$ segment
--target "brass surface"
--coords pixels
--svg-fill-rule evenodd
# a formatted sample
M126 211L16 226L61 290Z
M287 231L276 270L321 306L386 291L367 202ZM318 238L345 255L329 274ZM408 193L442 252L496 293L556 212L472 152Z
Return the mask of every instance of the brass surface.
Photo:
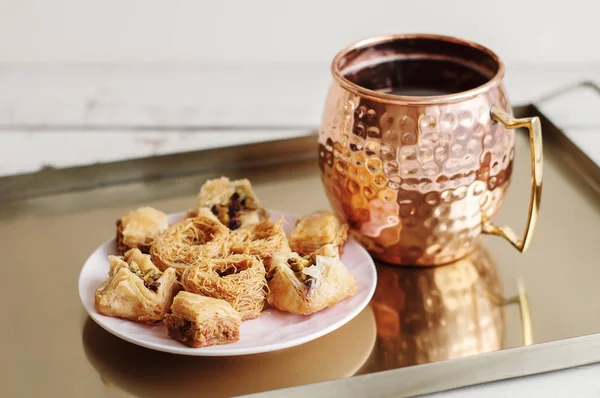
M82 343L87 359L102 378L107 387L115 392L123 391L139 397L208 397L213 396L230 397L267 389L275 389L352 376L359 369L371 352L375 341L376 329L372 308L368 307L350 323L324 337L297 347L263 354L232 357L186 357L149 350L126 342L108 333L88 318L83 326Z
M349 223L352 235L364 245L375 258L394 264L431 266L450 263L470 253L482 232L504 237L520 251L527 249L533 235L541 195L542 139L539 118L513 120L511 105L503 83L504 68L501 60L491 51L474 43L444 36L428 35L390 35L364 40L340 52L332 63L333 82L327 95L319 138L319 159L324 187L335 212ZM516 127L528 127L531 131L535 167L529 217L522 242L509 228L495 227L490 223L500 210L513 173L515 131ZM446 88L441 96L402 95L409 85L419 81L419 89Z
M344 327L311 343L268 355L228 358L191 358L157 353L121 341L98 328L85 313L78 296L77 281L84 260L97 246L114 235L114 221L123 211L147 204L169 212L186 210L193 204L198 188L206 179L223 173L235 178L244 176L251 179L266 207L300 213L329 208L316 159L279 165L261 166L231 172L216 169L189 176L131 183L0 204L0 247L3 261L0 308L5 317L0 327L0 397L60 396L65 397L105 397L191 395L207 397L256 392L379 371L432 361L521 346L528 333L535 344L600 332L600 320L595 315L600 294L596 284L600 275L600 196L565 169L562 152L549 143L545 146L544 199L535 238L525 255L511 249L501 240L485 237L479 238L487 253L476 251L460 263L434 268L402 268L378 265L381 285L373 305ZM515 169L510 190L497 220L520 228L528 208L523 199L530 193L529 165L530 154L528 137L516 133ZM374 318L378 300L396 309L403 299L404 310L399 327L381 323L377 337ZM428 294L438 310L422 313L428 310ZM462 384L478 379L473 372ZM422 280L423 288L415 289L414 282ZM517 301L525 308L523 320ZM427 379L434 390L436 378ZM222 374L224 385L214 381ZM522 280L526 296L518 289ZM446 316L446 325L442 327L442 315ZM292 141L281 145L297 145Z

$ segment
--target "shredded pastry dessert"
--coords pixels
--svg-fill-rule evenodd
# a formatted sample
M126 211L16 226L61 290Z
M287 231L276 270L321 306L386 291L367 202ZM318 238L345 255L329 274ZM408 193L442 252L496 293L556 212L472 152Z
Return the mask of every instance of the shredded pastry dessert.
M344 223L336 216L330 212L322 211L318 211L299 218L289 239L289 244L292 250L303 256L314 252L326 244L332 244L338 248L341 256L343 252L343 247L347 241L348 225Z
M204 208L199 210L195 217L185 219L173 225L168 229L156 237L151 247L150 253L154 262L162 271L170 267L174 268L179 276L188 267L202 262L204 258L218 257L229 253L229 229L222 224L210 210Z
M104 315L123 318L139 322L151 323L162 320L166 314L172 302L174 296L180 289L174 269L168 269L162 273L152 262L149 255L143 253L138 249L130 249L123 257L109 256L110 262L109 278L95 291L95 305L98 311Z
M206 259L201 263L186 269L181 278L181 284L186 291L214 298L223 299L231 304L233 308L239 312L243 320L253 319L259 316L265 303L265 287L266 283L264 266L258 257L247 255L232 255L216 259Z
M232 343L238 341L240 336L239 328L242 322L240 314L226 301L203 296L183 291L178 293L173 302L170 313L165 317L165 323L170 337L192 347L203 347L215 345Z
M95 306L100 314L151 324L163 320L167 327L169 337L191 347L201 347L232 343L240 339L240 326L243 321L259 317L267 304L275 310L296 314L309 315L333 306L358 292L357 281L340 260L347 237L349 226L331 212L319 211L299 218L289 239L283 228L284 218L273 222L255 194L249 181L245 179L235 180L222 177L205 182L199 192L195 208L188 211L185 219L170 226L166 214L151 207L142 207L122 215L117 222L117 250L120 256L110 255L109 277L95 291Z
M272 260L271 271L267 277L268 289L267 301L272 307L288 312L307 315L335 305L342 300L355 294L357 290L357 282L340 260L337 247L331 244L327 244L311 255L303 257L296 253L275 255Z
M124 213L117 221L117 246L119 254L122 255L130 249L137 248L144 253L148 253L151 245L155 236L168 228L168 218L166 214L158 210L151 207L142 207L133 211Z
M262 206L252 189L250 182L246 179L231 181L226 177L207 181L202 187L198 195L196 209L192 211L188 212L188 216L194 216L201 208L209 208L216 215L219 220L231 230L235 230L250 225L258 223L269 218L269 214Z
M233 232L230 237L230 249L232 253L239 254L247 254L257 256L262 260L267 272L270 270L271 259L274 254L282 252L288 253L291 252L285 233L282 227L283 219L273 223L269 220L265 220L251 226Z

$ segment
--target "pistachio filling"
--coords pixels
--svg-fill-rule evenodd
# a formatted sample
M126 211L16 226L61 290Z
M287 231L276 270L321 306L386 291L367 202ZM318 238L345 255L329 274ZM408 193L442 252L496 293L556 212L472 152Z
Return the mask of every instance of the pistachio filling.
M226 204L213 205L211 209L212 213L225 225L227 225L229 229L234 230L238 229L241 226L241 222L239 218L239 214L241 211L246 209L246 198L237 192L234 192Z
M300 258L295 257L289 258L287 262L290 267L290 269L294 272L295 276L307 286L310 287L313 285L314 281L313 277L302 272L304 268L310 267L316 263L316 256L311 255Z
M160 282L158 280L162 274L162 273L151 270L144 272L139 268L138 264L134 261L132 261L129 267L130 272L134 273L137 276L144 281L144 286L150 290L156 292L160 286Z

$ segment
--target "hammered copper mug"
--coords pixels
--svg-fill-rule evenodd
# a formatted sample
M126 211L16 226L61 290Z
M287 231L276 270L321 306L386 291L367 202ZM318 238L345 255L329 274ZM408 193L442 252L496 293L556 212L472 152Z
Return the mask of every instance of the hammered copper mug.
M331 65L334 80L327 97L319 138L319 160L324 186L334 211L349 223L353 234L374 257L389 263L407 265L437 265L452 262L468 254L481 233L502 236L522 253L530 244L539 209L542 184L542 136L539 118L515 119L503 84L504 66L498 56L484 46L452 37L419 34L382 36L363 40L341 51ZM513 170L515 128L528 128L530 138L532 175L529 212L523 237L519 238L509 227L497 227L490 222L501 207Z

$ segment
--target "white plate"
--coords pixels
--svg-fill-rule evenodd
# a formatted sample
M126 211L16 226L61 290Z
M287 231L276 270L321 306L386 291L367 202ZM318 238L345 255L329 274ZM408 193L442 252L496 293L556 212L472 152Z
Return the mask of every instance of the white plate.
M240 331L240 340L236 343L200 348L191 348L169 338L165 324L147 325L113 317L108 317L98 313L94 305L94 293L97 288L108 276L109 264L108 255L117 254L115 240L111 239L96 249L87 260L82 269L79 280L79 293L83 304L92 319L107 331L125 340L138 345L160 351L195 356L227 356L252 354L278 350L302 344L322 336L335 330L351 320L363 310L370 300L376 287L376 272L374 262L365 249L352 239L347 242L342 259L346 267L358 280L358 291L354 296L342 301L333 307L308 316L298 315L282 312L272 308L266 309L259 318L243 322ZM284 230L289 234L297 218L294 214L272 211L272 219L279 219L282 215L285 220ZM185 213L169 214L169 223L172 224L184 218Z

